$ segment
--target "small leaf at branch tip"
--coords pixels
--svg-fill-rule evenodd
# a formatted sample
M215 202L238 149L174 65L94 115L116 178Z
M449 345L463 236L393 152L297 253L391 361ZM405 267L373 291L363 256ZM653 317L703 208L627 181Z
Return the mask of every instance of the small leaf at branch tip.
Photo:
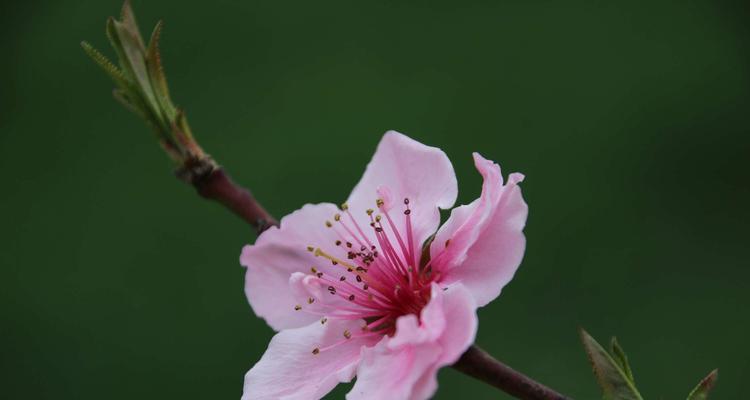
M599 384L602 388L605 399L610 400L644 400L643 399L629 375L625 372L619 362L614 359L596 340L583 329L579 329L582 342L592 365L594 374ZM613 345L619 346L614 340Z
M624 350L620 345L616 337L612 336L610 344L610 351L614 359L623 370L628 377L632 383L635 383L634 376L631 368L629 364L627 356Z
M704 400L708 399L708 395L716 383L718 376L718 369L713 369L706 377L702 379L696 387L692 390L688 396L687 400Z

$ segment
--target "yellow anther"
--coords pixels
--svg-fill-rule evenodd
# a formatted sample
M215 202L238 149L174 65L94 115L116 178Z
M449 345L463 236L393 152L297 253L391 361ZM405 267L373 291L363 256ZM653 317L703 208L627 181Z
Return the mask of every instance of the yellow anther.
M380 222L382 218L382 216L381 215L377 215L375 219L376 222Z
M378 208L382 207L384 204L384 200L380 198L379 197L376 201L376 204Z
M368 216L372 215L374 212L374 210L372 209L367 209L366 212Z
M340 222L341 216L340 214L339 214L335 214L334 216L334 220L338 222L339 220Z
M312 354L314 355L318 355L320 353L320 349L319 348L315 348L312 350Z
M308 301L308 304L314 304L312 303L316 300L314 298L310 297L309 297L307 301Z
M330 227L328 228L332 227L333 224L329 221L326 221L325 223L326 227Z
M321 256L329 260L335 265L340 264L348 269L349 268L356 268L356 266L350 264L338 258L332 256L326 253L319 248L314 249L314 255L317 256Z
M294 309L297 311L301 310L302 308L302 306L300 305L295 305Z
M316 268L314 266L312 268L311 266L311 271L314 275L315 274L318 272Z
M351 332L349 330L345 330L343 333L343 335L346 339L350 339L352 336Z
M307 246L307 251L312 252L316 249L312 246Z
M346 203L342 203L340 207L343 211L349 210L348 209L348 204Z

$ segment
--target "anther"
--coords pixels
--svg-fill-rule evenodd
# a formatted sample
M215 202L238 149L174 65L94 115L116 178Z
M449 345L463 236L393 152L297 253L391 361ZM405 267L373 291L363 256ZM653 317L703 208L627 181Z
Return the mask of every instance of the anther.
M410 201L408 200L410 199L406 198L404 200L404 204L407 205L408 205Z
M313 304L315 300L313 297L309 297L307 301L308 301L308 304Z
M302 308L302 306L300 305L295 305L294 309L297 311L301 310Z
M314 355L318 355L320 353L320 349L319 348L315 348L312 350L312 354Z
M330 286L329 285L328 290L331 294L335 294L336 292L336 288L334 286Z
M311 271L313 274L317 274L318 272L318 271L315 267L311 267Z
M323 277L323 273L322 272L318 272L317 274L316 272L316 276L319 278L322 278Z
M340 207L343 211L349 210L348 209L348 204L346 203L342 203Z
M312 252L316 249L312 246L307 246L307 251Z
M356 275L356 281L358 282L362 282L362 277L360 275Z
M346 277L345 276L341 276L340 279L340 281L345 281L346 279Z
M328 319L324 317L324 318L321 319L320 322L322 325L326 323Z
M332 223L330 221L326 221L325 223L326 227L330 228L332 227Z
M405 215L409 215L411 212L411 210L410 209L406 209L404 212Z
M336 240L335 244L336 246L340 246L342 242L340 241L342 240Z
M334 216L334 220L338 222L339 220L340 222L341 216L340 214L339 214L335 214Z
M343 335L346 339L350 339L352 336L351 332L349 330L345 330L343 333Z
M349 248L353 247L352 246L352 243L350 242L346 242L346 246Z
M368 290L369 286L366 282L363 286L363 290Z
M383 199L379 198L376 200L376 204L378 208L382 207L384 204L384 203Z
M354 301L355 299L355 294L354 296L353 294L349 296L348 299L350 301Z
M371 216L374 212L374 210L372 209L367 209L366 212L368 216Z
M377 215L375 219L376 222L380 222L382 218L382 216L381 215Z

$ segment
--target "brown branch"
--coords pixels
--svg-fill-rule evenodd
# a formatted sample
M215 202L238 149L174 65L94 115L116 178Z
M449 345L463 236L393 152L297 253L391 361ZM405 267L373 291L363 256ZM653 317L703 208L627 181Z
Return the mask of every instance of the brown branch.
M571 400L570 398L560 394L497 360L474 344L469 348L453 366L457 370L500 389L505 392L521 400Z
M259 234L272 226L278 226L278 222L255 198L249 190L236 184L223 169L217 165L209 156L199 159L187 161L184 166L176 171L176 175L181 179L193 185L201 197L218 202L255 228Z

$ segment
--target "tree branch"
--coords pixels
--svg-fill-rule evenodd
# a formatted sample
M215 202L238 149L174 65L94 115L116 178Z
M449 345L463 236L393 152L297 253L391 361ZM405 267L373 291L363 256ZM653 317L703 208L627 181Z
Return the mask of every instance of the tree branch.
M570 398L560 394L497 360L476 345L472 345L453 366L457 370L500 389L510 395L522 400L571 400Z
M215 201L221 204L255 228L258 234L273 226L278 226L278 221L271 215L264 208L255 198L249 190L236 184L224 170L220 167L209 157L202 158L188 161L176 171L176 175L181 179L193 185L198 194L204 198Z

